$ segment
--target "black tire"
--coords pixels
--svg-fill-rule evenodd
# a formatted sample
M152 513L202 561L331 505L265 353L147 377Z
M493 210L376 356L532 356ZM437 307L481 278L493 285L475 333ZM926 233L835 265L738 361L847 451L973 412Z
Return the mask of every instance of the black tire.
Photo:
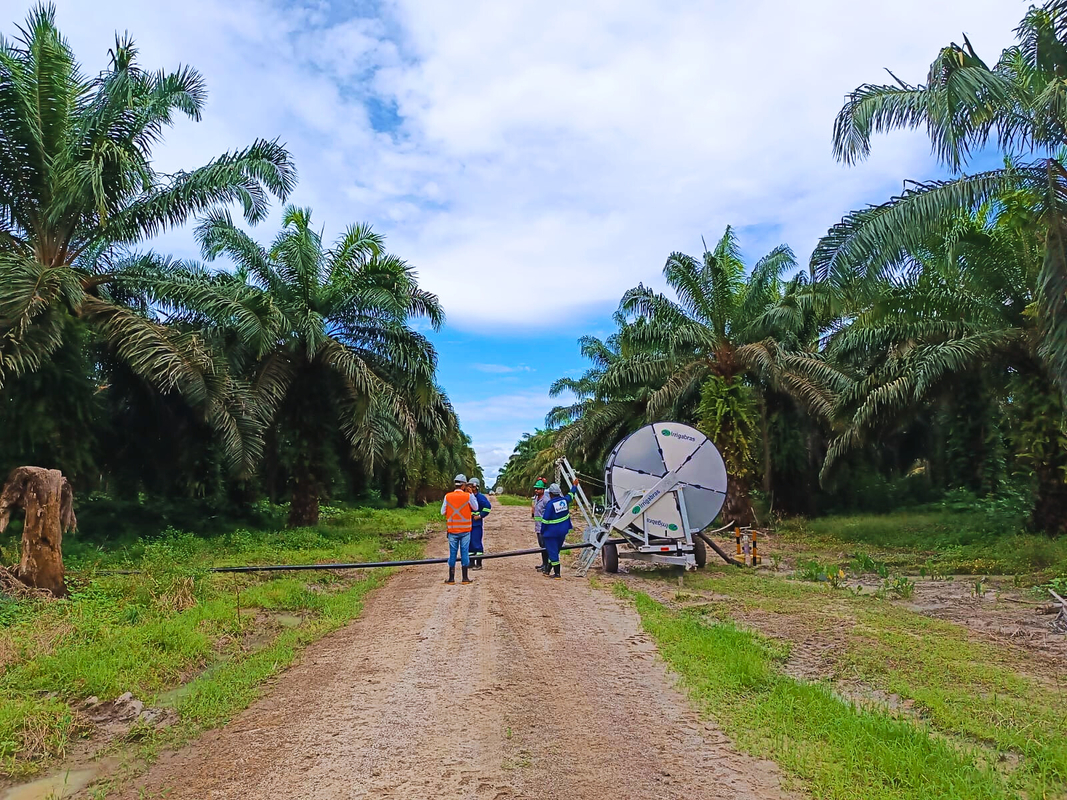
M605 572L614 574L618 572L619 561L617 545L613 543L604 544L601 550L602 559Z
M695 536L693 540L695 561L698 569L704 568L707 562L707 548L705 543L699 536Z

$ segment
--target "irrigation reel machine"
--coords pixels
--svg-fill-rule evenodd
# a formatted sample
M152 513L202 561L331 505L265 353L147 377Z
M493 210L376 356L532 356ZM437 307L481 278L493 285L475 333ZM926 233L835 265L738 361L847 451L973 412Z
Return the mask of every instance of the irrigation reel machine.
M592 546L581 550L574 566L578 576L584 576L602 552L605 572L617 572L619 558L625 558L692 569L703 565L706 556L705 543L699 536L714 520L726 502L727 476L724 461L714 445L706 436L690 426L672 422L658 422L640 428L619 442L608 456L605 467L605 507L592 505L579 484L576 502L586 522L584 541ZM578 475L565 457L556 462L558 474L569 484L573 484ZM609 540L620 537L626 541L622 548Z

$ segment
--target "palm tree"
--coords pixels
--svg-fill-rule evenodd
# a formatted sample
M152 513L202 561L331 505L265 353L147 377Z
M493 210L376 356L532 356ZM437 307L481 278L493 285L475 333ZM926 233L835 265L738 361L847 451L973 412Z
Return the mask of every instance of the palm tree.
M1008 193L1024 190L1034 198L1044 251L1037 298L1043 317L1042 353L1062 391L1067 392L1067 167L1063 158L1067 141L1067 88L1062 80L1067 68L1067 0L1053 0L1030 9L1016 30L1017 44L1004 50L993 68L981 59L967 39L943 48L932 64L926 85L912 85L898 79L887 85L863 85L850 94L834 125L834 155L851 164L869 155L872 134L905 128L925 127L938 160L957 173L965 169L974 153L994 142L1010 159L1005 168L951 180L920 183L883 205L852 214L832 230L811 259L815 276L842 283L861 278L877 283L887 271L899 266L901 252L920 250L932 231L956 218L961 209L974 211Z
M458 420L453 416L441 419L441 425L418 436L401 450L397 459L398 472L396 493L398 506L406 505L412 494L417 502L425 503L440 499L443 494L452 488L454 476L461 473L470 478L484 479L469 437L460 429Z
M549 428L558 430L555 443L558 448L567 452L572 460L578 457L587 463L602 464L615 443L645 423L650 389L643 385L607 389L604 379L605 374L624 359L622 343L625 334L618 332L603 340L588 335L579 340L581 354L594 364L579 379L561 378L552 383L549 394L555 398L569 392L575 398L571 405L553 407L546 420ZM619 318L620 325L625 325L625 321Z
M941 399L951 399L965 382L999 388L1017 446L1019 466L1032 475L1035 492L1033 523L1038 529L1056 532L1067 515L1067 437L1063 425L1063 406L1042 356L1042 339L1032 313L1042 261L1042 249L1030 211L1033 205L1025 195L1017 194L975 214L960 214L944 232L929 236L921 248L900 253L896 262L887 262L887 273L896 276L875 287L868 280L851 291L850 323L831 337L821 358L842 371L832 389L836 397L832 415L839 424L838 434L829 449L822 472L829 474L843 457L882 438ZM978 442L969 456L980 463L982 446Z
M15 40L0 40L0 392L12 381L37 370L63 347L78 348L86 331L142 380L164 393L176 392L197 408L231 446L231 460L247 467L253 455L241 450L235 383L220 372L220 363L194 332L167 328L126 285L131 270L138 272L146 257L130 253L126 248L222 203L239 202L249 223L265 218L270 193L283 199L293 187L296 173L284 148L276 142L259 141L192 171L163 176L152 168L152 150L179 113L199 121L205 100L204 80L188 66L173 72L150 72L139 67L135 44L128 38L117 39L108 69L94 78L85 77L69 46L56 27L54 6L37 6Z
M543 430L538 429L533 434L525 433L517 444L514 451L500 472L496 481L497 485L503 486L507 492L528 496L534 483L540 476L550 480L554 477L556 460L564 454L556 445L555 441L558 431L553 429Z
M728 227L720 241L700 259L673 252L664 266L664 277L679 299L675 301L642 285L625 293L619 311L631 319L622 329L619 343L627 355L606 369L601 382L607 392L625 391L639 385L648 389L645 413L649 420L666 415L681 419L700 418L704 429L722 452L731 478L726 514L745 525L754 518L748 494L752 473L752 449L759 435L755 414L766 411L754 390L775 379L810 401L827 402L821 391L798 374L780 371L785 348L797 335L786 327L797 317L793 306L783 304L783 274L796 266L792 251L783 244L758 261L748 275L733 230Z
M436 355L428 340L409 326L411 318L426 318L436 330L444 319L437 297L419 288L414 271L402 260L384 252L384 239L365 225L353 225L328 249L312 227L310 210L286 207L281 231L267 250L236 226L226 211L209 213L196 231L207 259L226 255L238 266L235 275L217 274L213 295L197 299L208 315L203 324L236 331L247 350L253 375L252 388L264 422L272 427L291 480L290 526L315 525L338 431L354 455L369 466L395 448L398 439L412 439L421 425L432 425L443 401L434 382ZM183 284L178 275L169 298L179 297L183 285L196 293L203 285L191 280Z

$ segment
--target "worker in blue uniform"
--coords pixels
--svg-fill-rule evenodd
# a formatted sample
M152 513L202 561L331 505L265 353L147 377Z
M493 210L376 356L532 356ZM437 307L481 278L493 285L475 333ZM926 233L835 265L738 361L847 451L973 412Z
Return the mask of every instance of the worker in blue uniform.
M541 535L545 545L549 567L543 572L547 578L561 579L560 551L568 533L573 528L570 518L570 507L569 498L575 493L576 487L568 496L563 496L560 486L555 483L549 486L547 493L549 498L542 512Z
M474 569L482 570L482 555L484 555L483 526L484 519L490 512L492 507L488 497L481 491L480 482L477 478L471 478L469 482L474 496L478 503L478 510L472 514L472 523L470 545L470 558Z

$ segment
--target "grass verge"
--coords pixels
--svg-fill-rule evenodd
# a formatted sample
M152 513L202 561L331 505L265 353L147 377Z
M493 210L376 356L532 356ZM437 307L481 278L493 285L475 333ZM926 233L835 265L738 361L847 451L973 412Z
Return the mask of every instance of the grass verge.
M828 552L848 551L876 555L891 566L916 572L925 571L932 574L1025 575L1052 577L1067 574L1067 538L1054 539L1041 535L1022 533L1005 533L983 513L917 510L881 515L832 516L814 519L793 519L782 521L777 532L798 556L818 558Z
M525 506L529 507L531 503L531 498L505 494L492 497L491 502L497 503L502 506Z
M421 554L421 542L400 533L421 532L440 521L434 507L398 510L378 509L328 510L319 528L274 532L238 530L206 540L176 530L118 552L84 551L70 566L71 598L54 602L7 601L0 604L0 775L18 779L32 774L50 759L63 756L73 739L92 730L80 709L88 697L110 700L127 691L149 706L171 706L177 710L179 722L157 734L137 727L128 735L142 738L148 746L172 744L225 721L254 700L263 681L288 666L303 646L358 616L367 593L382 583L387 571L214 575L206 567L243 563L314 563L412 558ZM137 575L105 575L105 569L139 569Z
M827 585L783 580L748 571L714 567L703 573L685 576L684 590L663 592L669 576L652 573L650 591L667 600L695 603L686 613L676 614L623 588L615 590L635 599L649 630L664 644L676 636L692 640L664 647L664 654L680 674L722 680L757 654L774 684L813 686L839 704L848 720L856 713L856 707L837 698L849 696L869 711L898 722L951 749L974 774L982 775L989 796L1042 798L1067 797L1067 679L1023 651L980 640L963 626L933 619L871 594L859 595ZM745 716L725 700L722 686L700 682L695 694L727 728L731 719L744 736L754 737L754 750L787 766L777 755L779 731L785 731L787 745L794 737L817 742L825 732L805 718L782 718L774 703L792 703L793 687L768 702L756 688L756 701L771 703L761 715ZM836 797L839 790L817 766L823 752L817 748L797 762L795 746L792 773L817 789L814 795ZM825 681L811 685L780 674L780 668L790 654L802 675L816 674ZM859 797L881 797L880 789L849 779ZM930 797L957 797L942 786ZM890 773L884 786L896 785L900 777ZM745 629L772 632L773 641ZM882 743L876 747L903 747L900 741ZM733 641L725 649L715 636Z
M907 800L1005 798L1014 796L1003 777L974 754L938 738L924 728L876 709L862 708L839 699L826 685L801 681L786 676L779 670L787 658L788 648L726 622L708 620L693 614L672 612L648 596L615 583L615 593L633 600L646 630L655 640L664 658L681 675L692 696L745 751L776 761L786 774L798 780L816 798Z

